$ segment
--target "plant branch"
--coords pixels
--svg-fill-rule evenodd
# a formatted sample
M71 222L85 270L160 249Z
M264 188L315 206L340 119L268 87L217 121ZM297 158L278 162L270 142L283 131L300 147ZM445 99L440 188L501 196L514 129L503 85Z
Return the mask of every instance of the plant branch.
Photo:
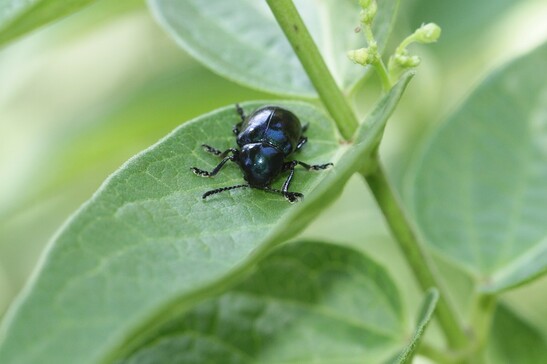
M418 351L419 354L430 359L435 363L440 364L453 364L457 363L457 358L452 357L450 354L435 347L431 345L426 342L421 342Z
M358 122L352 110L347 103L344 96L338 87L313 40L292 1L293 0L266 0L269 6L299 59L312 83L317 91L327 110L335 121L340 132L345 139L350 140L358 125Z
M448 304L446 291L440 283L436 280L433 267L425 251L418 241L379 164L369 174L363 173L389 225L394 236L398 242L424 291L431 287L438 287L440 294L436 314L449 344L452 348L462 348L468 344L468 339L458 319L455 310ZM291 0L266 0L278 22L298 57L319 95L323 103L336 123L342 135L347 139L351 138L358 125L355 115L330 73L308 31ZM376 152L369 161L379 163ZM386 71L384 66L381 71Z
M490 331L493 318L497 302L495 295L478 293L474 299L473 310L471 314L471 321L473 324L473 332L474 338L473 346L471 349L473 356L481 360L484 360L484 350L486 346L488 335Z
M362 173L368 184L386 220L395 239L398 243L414 273L420 286L424 291L431 287L437 287L440 293L436 314L450 347L455 348L464 348L468 343L468 338L461 323L458 321L456 312L447 299L446 290L439 280L434 277L438 275L427 253L416 237L411 225L391 187L376 154L376 162L377 168L367 174Z

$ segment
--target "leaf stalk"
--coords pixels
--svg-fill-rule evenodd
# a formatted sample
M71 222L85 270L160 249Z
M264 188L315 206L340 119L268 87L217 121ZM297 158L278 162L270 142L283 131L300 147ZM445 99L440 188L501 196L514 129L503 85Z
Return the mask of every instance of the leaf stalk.
M363 176L369 185L384 215L393 235L401 248L421 287L426 290L432 287L437 287L440 293L436 314L450 347L458 349L468 346L468 337L458 319L456 312L448 301L446 290L438 279L434 267L425 250L419 242L401 206L381 167L377 154L375 152L367 161L372 161L378 166L371 170L367 168L368 173L362 172ZM357 118L340 90L322 58L313 40L291 0L266 0L269 6L317 91L323 103L331 115L344 138L349 139L355 131L358 125ZM391 85L385 65L381 65L379 73L385 75L384 86Z
M269 6L290 43L327 110L336 123L338 128L344 139L350 140L358 125L357 118L347 103L345 97L338 87L332 75L292 1L293 0L266 0Z
M386 176L376 154L377 167L368 174L361 173L368 184L377 202L394 237L413 271L420 286L424 291L434 286L441 292L437 306L436 315L451 348L462 348L468 345L468 338L463 327L457 318L456 311L448 300L446 290L440 281L434 265L426 251L418 239L410 222L403 210L402 205L397 197Z

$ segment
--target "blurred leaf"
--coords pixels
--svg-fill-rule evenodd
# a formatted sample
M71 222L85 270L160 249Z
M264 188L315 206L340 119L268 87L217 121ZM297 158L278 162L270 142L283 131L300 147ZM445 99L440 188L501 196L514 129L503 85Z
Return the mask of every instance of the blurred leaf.
M11 290L2 265L0 263L0 319L1 319L5 311L9 301L9 299L11 295Z
M453 116L433 136L420 159L415 178L413 202L417 220L429 243L446 255L473 272L482 288L494 292L520 284L544 272L547 268L547 255L544 250L547 233L547 188L547 147L547 44L514 62L487 78Z
M500 364L512 364L516 363L523 364L532 364L543 363L547 357L547 340L539 334L537 330L525 322L509 309L503 305L497 307L491 331L490 341L487 350L488 356L491 363Z
M171 320L153 335L149 336L136 350L117 363L129 364L152 363L291 363L379 363L400 348L404 339L404 320L400 297L394 284L384 268L365 256L351 249L329 244L313 242L300 242L283 246L258 264L252 275L220 297L203 302L182 316Z
M5 0L0 3L0 45L34 30L39 27L52 22L75 12L97 0Z
M125 0L121 2L100 2L41 32L44 36L27 38L0 53L0 105L0 173L3 177L0 183L0 260L11 288L8 294L0 298L6 304L19 292L37 263L38 256L64 220L98 188L103 180L131 156L152 144L182 122L213 109L242 100L271 97L239 86L212 73L186 55L168 39L151 18L144 2L137 0Z
M276 93L311 97L315 97L315 91L301 65L270 11L265 2L249 0L235 2L222 0L198 1L149 0L149 4L161 25L183 48L212 70L225 77L251 87ZM353 64L345 55L348 50L363 47L365 43L363 34L353 32L359 22L359 8L357 0L325 1L296 0L295 3L321 52L332 74L343 89L348 89L366 74L361 66ZM379 1L377 18L374 25L379 45L384 44L391 29L398 5L398 0Z
M282 197L257 190L234 191L203 201L200 194L210 189L241 183L241 172L233 166L226 168L218 178L205 180L191 174L189 167L211 168L219 161L201 150L200 144L205 142L222 149L235 145L230 126L238 119L233 107L222 109L185 124L154 146L132 159L109 179L91 200L81 208L58 235L39 274L17 306L12 308L1 328L0 361L4 363L46 360L60 364L66 362L93 362L111 353L125 340L130 342L147 331L169 319L169 315L220 289L274 244L287 239L302 229L330 202L340 194L342 186L375 148L387 121L410 78L409 74L383 98L364 124L352 147L340 146L332 123L319 111L308 104L276 102L291 109L305 122L310 121L309 142L298 157L312 164L333 161L336 165L332 170L319 173L297 172L293 189L307 194L306 200L292 207ZM257 103L244 105L248 110L257 107Z
M76 178L88 179L90 169L95 173L99 170L106 171L111 170L133 154L156 141L183 121L215 108L242 100L269 96L236 85L217 76L191 60L190 64L176 63L176 70L168 69L150 79L147 83L129 91L122 92L109 100L108 104L104 103L96 110L92 110L77 120L70 120L72 125L76 125L69 139L64 135L52 142L51 158L56 160L59 165L52 170L51 164L47 162L48 178L40 178L38 193L68 188ZM36 196L30 196L31 201L35 200ZM193 87L182 87L189 84Z
M501 291L518 286L538 277L547 271L547 235L536 246L520 256L513 263L509 264L492 276L491 282L482 287L481 291L485 293L492 293Z
M501 17L518 3L512 0L481 1L471 0L447 1L414 0L409 10L412 26L416 27L425 22L434 22L438 24L442 27L442 36L440 41L440 45L444 50L452 52L464 52L461 47L456 47L455 44L465 44L470 40L474 39L489 26L500 20Z
M433 315L439 296L438 289L432 288L427 291L417 322L415 331L410 342L403 352L398 357L394 362L402 364L411 363L414 356L418 348L424 333Z

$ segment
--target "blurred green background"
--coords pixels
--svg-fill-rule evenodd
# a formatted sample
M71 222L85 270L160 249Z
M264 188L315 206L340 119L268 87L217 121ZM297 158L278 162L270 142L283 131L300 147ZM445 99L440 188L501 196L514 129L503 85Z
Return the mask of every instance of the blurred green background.
M152 144L181 123L221 106L252 99L269 99L277 97L243 87L221 78L199 64L178 47L155 23L143 0L108 1L102 0L67 18L41 29L0 49L0 318L39 262L39 258L54 234L75 209L90 197L106 177L131 156ZM381 152L391 177L404 195L405 171L427 132L451 112L489 71L508 60L533 48L547 39L547 3L543 0L512 1L506 0L464 1L415 0L403 2L391 40L393 46L423 22L437 22L443 29L442 40L434 46L413 48L424 60L388 128ZM408 312L414 312L419 301L416 286L407 282L409 274L366 188L359 179L353 178L338 203L303 233L357 246L388 266L398 282L409 305ZM505 295L504 300L547 335L547 310L542 303L546 300L547 283L546 278ZM364 98L378 87L373 76L355 97ZM465 276L461 273L454 275L453 286L468 289ZM366 114L366 106L360 106L359 112ZM446 271L456 270L443 263Z

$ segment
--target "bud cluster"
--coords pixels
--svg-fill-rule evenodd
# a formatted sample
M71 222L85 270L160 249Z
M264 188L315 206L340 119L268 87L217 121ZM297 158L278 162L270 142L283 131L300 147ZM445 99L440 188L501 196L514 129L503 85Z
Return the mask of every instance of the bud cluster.
M423 24L409 36L403 40L389 60L387 69L378 51L378 46L373 33L372 24L378 9L376 0L359 0L359 4L361 8L360 15L360 20L361 26L355 29L362 30L365 35L368 47L348 51L347 55L350 60L357 64L364 65L372 65L378 72L383 83L385 89L389 89L392 85L392 81L398 78L403 70L416 67L420 64L421 60L418 56L409 54L407 48L410 44L415 43L426 44L436 42L439 38L441 34L441 28L437 25L433 23Z

